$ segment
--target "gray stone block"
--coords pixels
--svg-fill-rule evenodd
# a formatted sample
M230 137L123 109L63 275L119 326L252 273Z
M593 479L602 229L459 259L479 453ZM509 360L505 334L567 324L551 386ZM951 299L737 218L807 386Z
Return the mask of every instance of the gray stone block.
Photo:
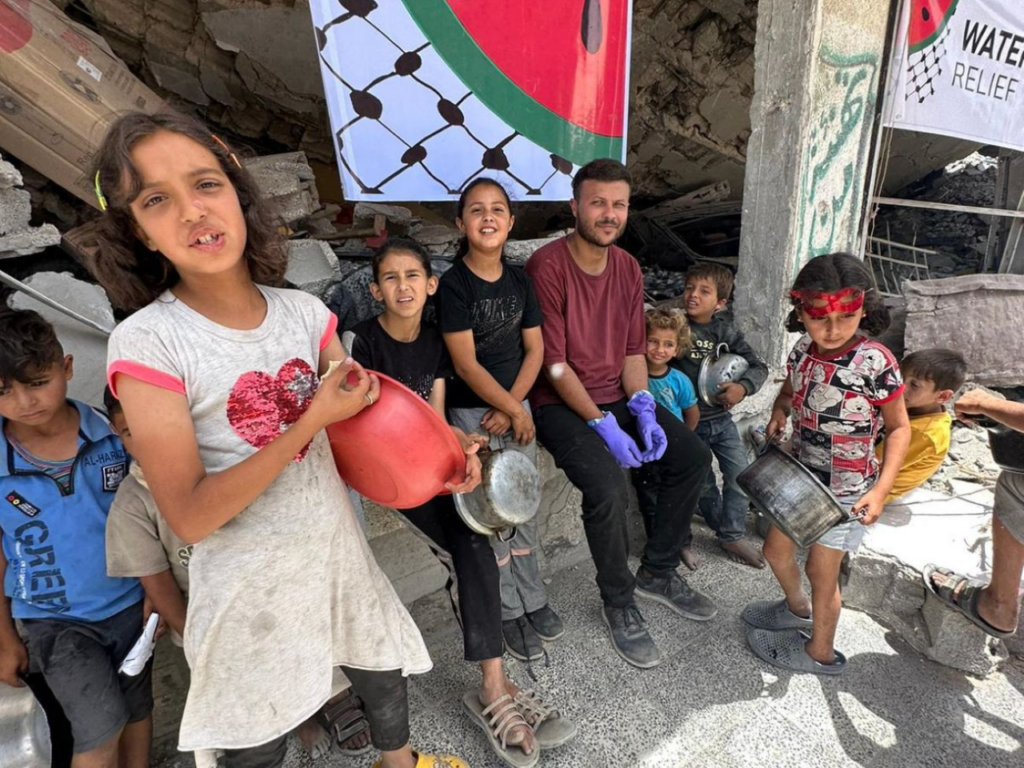
M1024 357L1007 352L1007 341L1021 338L1020 324L1024 308L1024 276L1001 274L997 275L972 275L906 283L905 294L907 305L906 352L933 347L945 347L959 350L966 358L970 380L989 386L1019 386L1024 379Z
M30 228L8 234L0 238L0 252L8 252L8 255L16 255L23 256L37 253L50 246L58 245L62 239L60 233L53 224L46 224L41 227L35 228Z
M305 291L323 298L330 286L340 278L340 274L337 257L326 242L314 240L292 240L288 242L289 255L288 266L285 279Z
M26 190L9 188L0 190L0 235L19 232L28 229L31 216L30 194Z

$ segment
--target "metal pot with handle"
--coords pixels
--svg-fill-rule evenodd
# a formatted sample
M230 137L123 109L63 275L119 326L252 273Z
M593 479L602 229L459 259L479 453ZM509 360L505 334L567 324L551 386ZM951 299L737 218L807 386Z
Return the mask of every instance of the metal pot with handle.
M834 526L857 518L849 514L827 487L807 468L772 442L768 442L757 459L737 476L737 482L758 510L800 547L809 547Z
M699 369L696 388L698 396L706 405L714 407L721 405L718 398L721 393L721 385L738 381L741 376L749 369L749 362L740 355L730 353L728 345L723 342L716 346L714 352L704 358Z
M1003 470L1019 474L1024 473L1024 433L1015 430L987 416L969 417L988 431L989 446L995 463Z
M520 452L510 449L481 451L482 481L479 487L469 494L455 494L455 503L458 513L467 526L476 532L485 535L496 535L504 541L514 536L516 527L532 520L539 509L541 498L541 480L539 472L530 459Z
M45 712L29 687L14 688L0 683L0 766L7 768L51 768L51 747L50 732Z

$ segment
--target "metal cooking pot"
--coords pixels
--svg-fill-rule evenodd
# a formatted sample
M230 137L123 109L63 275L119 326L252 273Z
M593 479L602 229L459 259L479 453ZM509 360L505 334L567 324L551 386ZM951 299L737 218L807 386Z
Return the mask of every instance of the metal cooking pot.
M51 746L49 726L44 712L29 687L16 688L0 684L0 765L4 768L51 768Z
M481 452L482 482L473 492L466 494L455 494L455 503L458 513L467 526L476 532L485 535L498 535L503 541L511 538L515 532L515 527L533 519L539 507L541 498L541 479L537 468L523 453L510 449Z
M989 417L980 416L973 419L988 431L989 444L993 459L998 466L1003 470L1019 474L1024 472L1024 433L1019 432Z
M697 394L704 403L712 407L719 406L720 385L737 381L749 368L749 363L742 356L730 353L728 345L724 342L717 345L713 353L704 358L699 369L697 380Z
M826 486L808 469L773 443L769 442L759 457L737 476L737 482L752 502L767 518L800 547L808 547L836 525L853 519Z

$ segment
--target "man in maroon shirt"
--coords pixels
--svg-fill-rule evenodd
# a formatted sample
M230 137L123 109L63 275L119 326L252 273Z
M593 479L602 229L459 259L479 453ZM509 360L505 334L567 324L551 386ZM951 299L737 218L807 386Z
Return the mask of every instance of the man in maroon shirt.
M648 389L642 274L632 256L613 245L626 226L631 183L624 165L612 160L595 160L579 170L574 179L571 206L576 219L576 232L535 252L527 264L543 314L544 372L530 395L538 438L583 496L583 519L604 606L603 617L617 652L630 663L643 668L656 666L662 658L634 601L634 593L661 602L688 619L709 620L718 612L711 600L693 590L679 575L681 536L695 510L712 457L700 439L668 411L655 403ZM628 567L627 488L621 468L630 468L648 538L636 576Z

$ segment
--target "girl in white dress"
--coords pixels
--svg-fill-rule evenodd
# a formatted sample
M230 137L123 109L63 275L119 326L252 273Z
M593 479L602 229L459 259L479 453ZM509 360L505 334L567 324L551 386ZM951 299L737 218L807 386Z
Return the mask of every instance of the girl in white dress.
M108 351L108 381L121 402L154 498L173 531L196 546L190 564L191 590L184 642L193 677L181 726L179 750L224 750L229 768L271 768L283 763L287 733L315 713L331 694L333 668L340 666L363 698L381 768L464 767L458 758L417 754L409 746L406 675L426 672L432 666L419 631L375 561L353 513L345 487L334 466L324 427L374 406L380 383L344 354L330 310L311 295L280 288L286 265L285 253L252 179L226 145L190 119L168 113L124 115L108 132L97 159L96 192L105 211L95 272L116 305L134 313L113 332ZM342 361L339 369L327 374L331 361Z

